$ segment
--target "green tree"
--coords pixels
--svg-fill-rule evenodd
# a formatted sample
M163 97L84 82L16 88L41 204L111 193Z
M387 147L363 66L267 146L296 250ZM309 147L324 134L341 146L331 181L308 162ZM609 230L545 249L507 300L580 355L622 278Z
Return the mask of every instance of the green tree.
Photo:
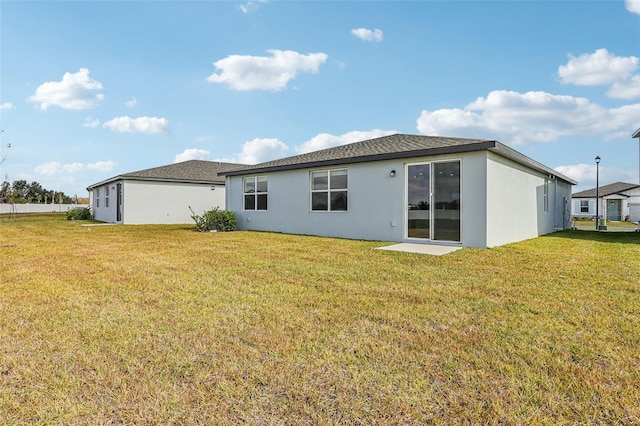
M8 202L8 197L10 193L11 189L11 185L8 181L4 181L0 187L0 203L4 203Z

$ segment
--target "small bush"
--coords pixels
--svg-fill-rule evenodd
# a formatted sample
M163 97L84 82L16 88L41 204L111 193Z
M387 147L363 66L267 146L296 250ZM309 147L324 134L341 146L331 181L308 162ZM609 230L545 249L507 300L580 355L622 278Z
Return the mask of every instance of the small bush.
M193 214L191 216L195 223L197 231L201 232L212 231L235 231L237 228L237 219L234 211L228 210L219 210L217 207L209 211L205 211L202 215L197 215L189 205L189 208Z
M217 211L216 220L217 229L220 231L233 231L237 230L237 218L235 212L230 210L223 210L221 211Z
M77 207L67 211L66 216L67 220L87 220L92 218L90 209L88 207L80 208L82 207Z

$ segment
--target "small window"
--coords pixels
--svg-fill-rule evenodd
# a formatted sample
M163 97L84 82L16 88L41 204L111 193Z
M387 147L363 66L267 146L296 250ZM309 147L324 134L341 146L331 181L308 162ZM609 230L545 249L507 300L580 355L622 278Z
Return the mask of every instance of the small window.
M95 191L95 198L96 208L99 208L100 206L100 188L96 188Z
M347 169L336 169L338 170L317 171L311 172L311 211L347 211L347 190L348 178Z
M587 200L580 200L580 213L589 213L589 201Z
M105 208L109 208L109 188L107 185L105 188Z
M268 190L267 177L251 177L243 178L244 196L244 210L267 210Z

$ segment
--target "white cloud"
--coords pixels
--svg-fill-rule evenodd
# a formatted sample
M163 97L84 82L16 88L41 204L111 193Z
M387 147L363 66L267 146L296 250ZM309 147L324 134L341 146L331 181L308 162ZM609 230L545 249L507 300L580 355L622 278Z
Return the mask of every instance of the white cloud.
M608 140L629 134L629 128L637 128L637 118L640 114L640 104L634 104L608 109L582 98L538 92L521 93L509 91L492 91L486 98L480 97L462 109L457 108L432 111L423 110L417 121L417 127L420 133L430 135L462 136L476 138L499 139L507 143L550 142L565 136L588 135L599 135Z
M597 168L595 162L592 164L586 164L564 165L556 167L555 170L577 181L581 186L584 185L594 187L596 182ZM637 182L638 175L636 171L627 170L619 167L609 166L603 166L601 161L599 168L599 180L601 185L617 182Z
M622 57L616 56L610 53L605 49L599 49L591 54L584 54L577 57L570 55L568 63L559 67L558 74L562 83L590 86L599 85L612 85L606 95L613 98L630 99L640 97L640 74L634 74L640 64L640 58L634 56Z
M0 104L0 110L5 111L7 111L15 109L15 107L12 103L8 102L3 102L5 103Z
M629 12L634 13L640 15L640 0L625 0L625 4L626 8Z
M86 170L111 171L117 163L109 161L102 161L94 163L90 163L86 164L77 162L64 164L55 161L42 164L35 167L35 172L45 176L53 176L59 174L71 174Z
M555 170L579 182L590 181L591 179L595 180L596 172L596 165L584 164L578 164L574 165L559 166L554 169Z
M380 137L398 133L397 131L391 131L376 129L369 131L353 131L340 135L334 135L326 133L322 133L305 142L301 145L296 147L296 153L301 154L352 143Z
M209 151L202 149L198 149L195 148L191 149L186 149L181 153L176 155L174 163L184 162L190 160L211 160L211 155Z
M133 98L126 102L125 105L130 108L132 108L137 104L137 100L134 96Z
M239 7L242 12L246 14L254 12L258 10L259 8L259 4L263 4L268 2L265 0L257 0L253 1L249 1L244 4L241 4Z
M217 71L209 76L207 80L214 83L226 83L233 89L238 91L251 90L261 90L278 91L284 89L290 80L294 79L298 72L306 72L317 73L319 66L327 60L328 55L324 53L313 53L305 55L294 51L268 50L270 57L260 56L252 56L232 55L217 61L213 64Z
M578 57L569 54L568 64L559 66L558 74L562 82L578 85L600 85L611 84L629 78L638 67L639 62L639 58L634 56L624 57L618 57L608 52L607 49L599 49L591 54L583 54Z
M357 29L352 29L351 34L365 42L381 42L383 39L383 31L379 29L374 29L374 30L363 28L359 28Z
M636 75L631 78L627 80L620 82L614 83L607 92L607 96L618 99L631 99L640 98L640 75Z
M95 128L99 126L100 122L100 120L98 119L93 119L93 117L91 116L89 116L85 118L85 122L83 125L83 127L90 128Z
M57 106L64 109L77 110L89 109L95 107L97 103L103 99L104 95L100 93L94 93L103 88L101 83L89 77L89 70L86 68L82 68L76 73L65 73L61 81L55 82L46 82L40 85L36 90L35 94L28 98L29 101L39 104L40 109L46 111L50 105Z
M96 170L106 172L113 170L117 164L117 163L110 161L98 161L100 162L90 163L86 165L86 168L90 170Z
M60 172L62 168L62 164L58 162L49 162L36 166L34 170L38 173L43 175L48 176L54 175Z
M165 118L149 117L145 117L131 118L127 116L117 117L103 124L103 127L119 133L132 133L155 134L165 134L169 133L169 122Z
M255 164L281 158L285 155L288 149L288 146L279 140L274 138L258 138L245 142L242 147L242 152L236 156L237 162L243 164Z

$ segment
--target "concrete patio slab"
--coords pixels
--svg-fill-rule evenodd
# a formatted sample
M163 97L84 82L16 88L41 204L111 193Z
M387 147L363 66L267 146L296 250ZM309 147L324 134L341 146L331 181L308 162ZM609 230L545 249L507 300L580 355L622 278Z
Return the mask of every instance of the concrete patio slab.
M426 254L438 256L447 254L453 252L462 248L462 247L453 246L437 245L424 244L408 243L398 243L390 246L378 247L377 249L383 250L396 251L409 252L413 253Z

